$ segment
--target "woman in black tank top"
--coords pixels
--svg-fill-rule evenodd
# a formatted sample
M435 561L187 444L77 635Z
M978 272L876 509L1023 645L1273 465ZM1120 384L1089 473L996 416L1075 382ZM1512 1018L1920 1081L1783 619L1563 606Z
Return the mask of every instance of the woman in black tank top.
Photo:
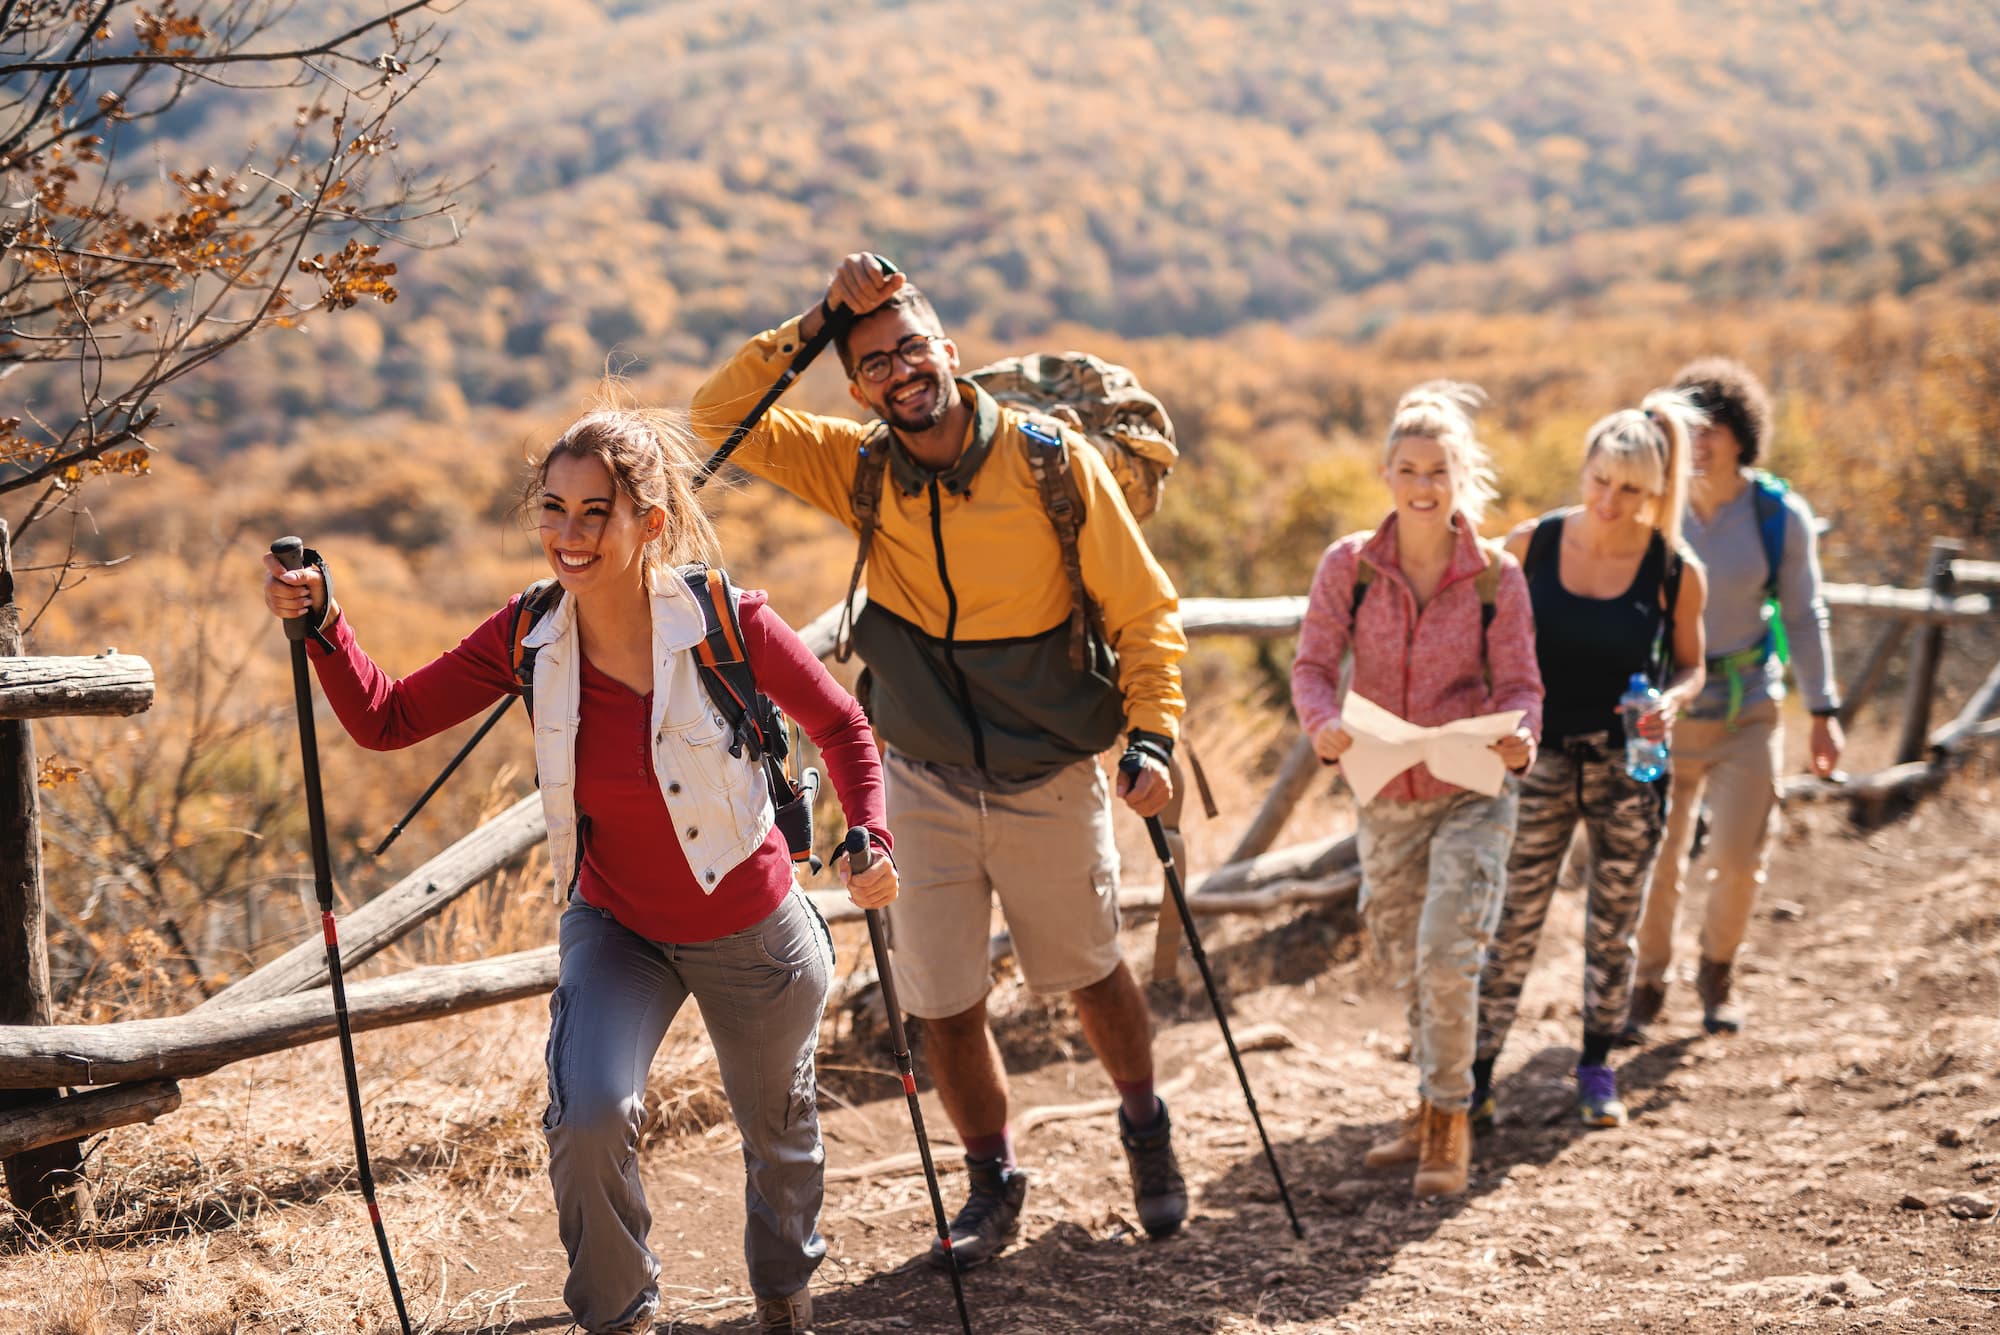
M1700 414L1679 393L1655 392L1641 406L1605 417L1588 434L1582 478L1583 504L1522 525L1506 544L1526 569L1536 626L1536 652L1546 692L1542 752L1524 780L1502 920L1482 973L1473 1120L1490 1125L1493 1114L1492 1071L1518 1006L1563 857L1581 820L1591 845L1587 901L1582 1053L1577 1069L1579 1114L1587 1126L1617 1126L1627 1118L1608 1056L1629 1007L1636 930L1664 826L1664 784L1640 783L1624 767L1625 726L1617 705L1634 673L1645 674L1663 692L1660 708L1637 722L1643 736L1663 738L1677 708L1698 694L1703 680L1705 576L1680 543L1691 434Z

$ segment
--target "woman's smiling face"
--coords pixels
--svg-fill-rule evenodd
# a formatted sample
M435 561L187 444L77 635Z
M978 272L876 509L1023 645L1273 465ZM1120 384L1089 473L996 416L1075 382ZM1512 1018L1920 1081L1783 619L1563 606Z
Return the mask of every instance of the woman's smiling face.
M599 457L559 454L547 464L539 508L539 536L550 567L566 590L575 594L598 588L644 586L643 555L646 543L660 533L665 518L656 508L640 516L630 499L620 493L609 468Z
M1455 509L1455 488L1447 452L1438 440L1425 436L1408 436L1397 441L1389 461L1383 466L1382 476L1388 486L1399 520L1409 524L1447 523Z

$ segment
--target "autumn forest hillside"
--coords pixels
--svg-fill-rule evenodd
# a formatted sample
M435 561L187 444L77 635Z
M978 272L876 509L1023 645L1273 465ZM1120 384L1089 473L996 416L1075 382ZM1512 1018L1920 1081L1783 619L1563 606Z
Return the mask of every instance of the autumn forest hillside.
M611 358L640 397L678 403L737 341L815 301L831 264L857 247L888 253L930 291L971 363L1040 346L1084 347L1133 366L1173 412L1185 456L1148 535L1185 592L1300 593L1326 540L1378 516L1374 444L1399 391L1436 374L1479 380L1494 400L1481 422L1502 467L1501 523L1567 499L1583 430L1704 351L1740 354L1766 373L1780 399L1774 462L1835 519L1826 561L1839 578L1909 579L1929 532L1956 532L1991 556L2000 511L2000 9L1956 0L1393 0L1067 3L469 0L449 13L447 62L398 114L398 162L458 178L460 240L439 222L389 250L399 295L268 332L176 389L149 476L93 483L88 521L40 541L119 565L56 598L35 625L42 652L118 647L152 657L167 687L143 721L50 727L46 747L83 772L51 794L57 986L77 1015L154 1006L275 946L263 900L284 904L303 861L282 661L254 595L255 552L274 534L301 530L332 557L365 642L397 671L424 661L537 571L509 508L523 453L579 407ZM754 483L715 498L730 559L795 619L817 612L842 588L853 546L837 525ZM342 885L364 896L411 863L374 867L362 856L456 739L388 759L327 746ZM172 116L173 155L242 164L293 111L293 93L196 97ZM410 835L412 859L525 790L526 745L508 734L491 754L516 768L461 782ZM1190 667L1204 698L1234 708L1282 680L1282 652L1205 648ZM799 404L838 411L848 403L835 369L819 366L793 391ZM15 396L61 395L62 380L20 378Z

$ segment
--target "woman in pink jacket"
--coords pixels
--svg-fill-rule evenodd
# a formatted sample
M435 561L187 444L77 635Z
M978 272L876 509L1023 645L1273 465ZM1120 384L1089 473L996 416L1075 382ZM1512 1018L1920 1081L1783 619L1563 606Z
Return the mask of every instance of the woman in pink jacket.
M1494 494L1493 470L1471 422L1485 395L1475 386L1440 380L1417 386L1396 405L1381 470L1395 506L1378 529L1350 534L1328 548L1315 576L1292 673L1294 708L1323 761L1336 764L1354 741L1341 718L1343 659L1352 649L1351 692L1413 723L1430 727L1496 711L1522 710L1520 726L1491 747L1513 775L1533 763L1543 698L1527 587L1516 559L1478 539L1477 525ZM1480 968L1501 911L1519 789L1510 776L1491 797L1439 780L1421 762L1390 781L1358 814L1362 914L1377 955L1405 1002L1414 1062L1420 1070L1419 1102L1396 1134L1367 1152L1370 1168L1418 1164L1413 1188L1420 1198L1462 1192L1468 1180L1469 1124Z

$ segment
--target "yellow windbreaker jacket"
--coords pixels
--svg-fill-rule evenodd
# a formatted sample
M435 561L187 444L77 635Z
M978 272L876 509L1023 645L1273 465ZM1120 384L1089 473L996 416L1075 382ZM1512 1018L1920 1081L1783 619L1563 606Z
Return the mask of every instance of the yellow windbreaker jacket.
M1071 590L1018 425L1027 415L960 381L975 414L964 452L951 468L932 474L893 443L867 575L868 603L855 625L855 646L871 669L870 717L886 742L916 759L974 768L1001 780L1030 780L1108 748L1125 727L1176 739L1184 706L1178 663L1187 650L1175 590L1144 542L1114 479L1092 445L1070 433L1068 456L1085 507L1079 547L1085 587L1101 618L1105 639L1080 673L1069 660ZM732 460L859 530L850 503L857 452L878 426L776 407L739 447ZM796 319L754 338L700 388L691 405L696 431L717 446L777 378L801 344Z

